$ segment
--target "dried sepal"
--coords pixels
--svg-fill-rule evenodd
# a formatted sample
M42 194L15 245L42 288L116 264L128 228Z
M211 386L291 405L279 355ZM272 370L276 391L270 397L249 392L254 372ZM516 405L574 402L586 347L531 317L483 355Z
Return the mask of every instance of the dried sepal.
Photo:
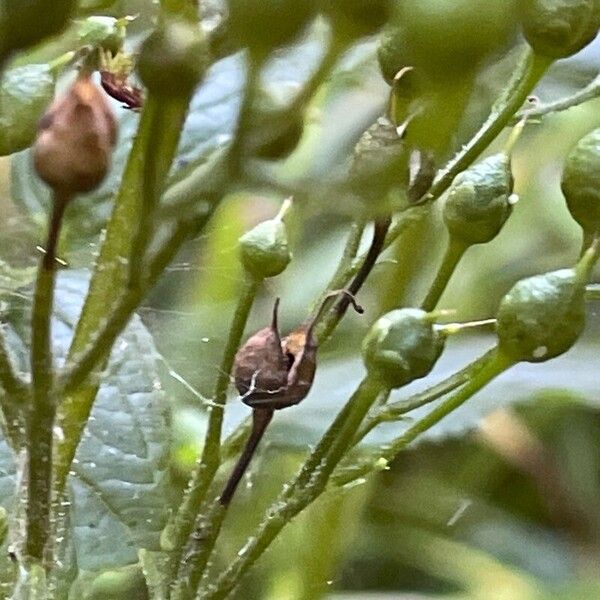
M235 385L243 400L248 406L253 406L256 402L270 399L285 389L287 382L287 370L286 359L282 351L282 344L278 329L277 315L279 300L274 305L272 321L269 327L260 330L252 336L248 340L237 352L234 364L234 377Z

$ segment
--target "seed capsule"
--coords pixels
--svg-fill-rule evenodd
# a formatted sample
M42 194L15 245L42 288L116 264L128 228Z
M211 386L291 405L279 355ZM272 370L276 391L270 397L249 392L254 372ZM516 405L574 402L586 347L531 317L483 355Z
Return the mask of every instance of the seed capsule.
M227 4L229 12L229 29L231 34L242 46L246 46L251 52L263 55L274 49L291 43L298 37L315 15L313 0L277 0L268 2L264 0L228 0Z
M245 234L239 239L241 260L245 269L253 276L258 279L273 277L278 275L284 271L291 259L287 236L287 230L285 224L279 217L261 223Z
M600 230L600 129L596 129L581 139L567 157L563 173L561 186L571 215L587 234L594 234Z
M503 353L516 361L542 362L561 355L572 347L583 331L585 323L585 315L584 286L579 284L576 269L565 269L524 279L518 282L502 300L497 317L497 331L499 339L499 346Z
M435 327L429 314L419 309L399 309L384 315L372 326L363 343L363 359L368 371L378 377L388 388L398 388L427 375L432 369L442 352L445 344L445 335Z
M564 58L574 54L586 46L596 37L600 23L600 2L596 0L523 0L520 4L521 21L525 37L536 53L553 58Z
M488 157L456 177L449 192L444 208L444 220L449 232L452 236L468 245L491 242L500 232L512 211L511 197L514 183L510 166L510 159L504 152Z
M190 95L201 81L205 74L209 64L208 46L206 40L198 26L182 20L169 20L153 31L143 44L137 66L140 78L149 91L160 96L171 97L185 96Z
M115 119L104 95L91 80L90 74L81 74L66 94L54 102L40 122L38 136L34 146L34 166L39 176L53 189L66 195L88 192L96 188L103 181L109 168L113 148L117 138L117 127Z

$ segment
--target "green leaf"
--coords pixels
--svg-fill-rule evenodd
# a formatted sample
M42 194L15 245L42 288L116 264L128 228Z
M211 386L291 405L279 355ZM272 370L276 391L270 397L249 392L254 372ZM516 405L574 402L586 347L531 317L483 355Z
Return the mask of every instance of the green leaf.
M71 510L69 527L78 569L90 571L99 571L137 562L138 548L158 549L159 537L169 505L169 479L167 468L169 441L168 406L157 375L156 364L158 357L152 338L139 319L135 317L116 344L90 419L73 465L69 488ZM88 283L88 275L85 271L62 272L58 277L53 325L53 339L57 363L64 360ZM10 506L15 484L15 463L6 442L0 443L0 504ZM28 326L23 317L26 306L13 303L6 319L11 326L13 347L14 354L26 361L25 342Z
M30 145L34 141L37 130L38 122L53 97L55 82L53 74L47 64L31 64L10 69L3 76L0 83L0 130L2 134L0 138L0 156L5 156L22 150Z

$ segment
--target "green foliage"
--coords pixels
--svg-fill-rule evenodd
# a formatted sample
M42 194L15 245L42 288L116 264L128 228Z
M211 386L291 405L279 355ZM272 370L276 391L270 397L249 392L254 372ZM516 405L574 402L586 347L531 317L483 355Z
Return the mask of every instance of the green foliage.
M597 436L588 419L573 425L578 440L549 445L559 453L558 468L536 440L562 388L594 406L597 382L590 364L598 351L585 288L597 256L595 245L574 269L553 270L574 263L572 222L555 197L526 187L581 135L565 164L562 186L572 217L585 230L584 251L599 229L595 198L597 146L594 86L564 100L566 127L554 115L510 140L511 156L493 146L553 60L583 48L596 34L598 10L594 2L307 1L208 0L200 4L201 24L186 0L162 0L156 9L138 0L64 2L44 12L37 2L0 2L0 155L0 211L9 211L0 224L0 403L4 435L0 447L0 530L14 545L14 560L0 560L2 595L13 598L189 600L229 597L302 600L327 595L332 581L340 589L430 589L490 600L489 593L524 600L594 594L595 581L549 589L543 572L564 580L580 574L553 556L562 545L515 526L503 512L461 517L500 495L486 488L482 467L500 469L486 443L534 479L543 473L557 489L552 515L574 502L562 502L563 459L585 474L564 488L593 499L594 442ZM69 204L57 260L41 260L36 283L33 251L55 199L33 172L31 144L56 87L72 93L73 65L101 70L103 90L86 97L93 107L116 112L121 132L105 182ZM276 389L261 389L272 364L250 363L241 391L271 402L291 378L309 395L293 410L278 410L231 504L218 495L249 435L244 402L226 403L237 351L269 324L274 297L281 297L280 336L271 334L269 352L284 376ZM74 138L82 119L72 118L57 146L63 157L88 163L85 152L98 141L96 129ZM526 429L507 421L495 432L490 411L524 402L532 405ZM587 512L573 510L558 529L596 531ZM431 451L428 439L440 444L432 475L418 468ZM141 115L120 106L129 93L142 98ZM522 482L510 486L513 502L533 496ZM553 105L530 105L531 118L555 112ZM519 26L530 44L517 64L512 48L523 43ZM50 507L50 496L38 481L50 481L61 508ZM482 424L478 441L464 442L465 432ZM418 475L407 479L402 467L414 460ZM577 413L571 402L552 427ZM513 210L513 186L525 200ZM44 118L37 144L53 123ZM440 298L459 314L437 309ZM57 524L57 531L39 526L46 519ZM437 254L450 237L441 266ZM481 333L497 317L496 332ZM44 546L55 554L43 565ZM390 462L411 444L400 463ZM573 350L559 361L537 365Z
M10 69L4 74L0 86L0 126L2 133L0 140L0 156L5 156L23 150L32 144L37 132L38 121L45 111L54 94L55 78L49 66L45 64L31 64Z

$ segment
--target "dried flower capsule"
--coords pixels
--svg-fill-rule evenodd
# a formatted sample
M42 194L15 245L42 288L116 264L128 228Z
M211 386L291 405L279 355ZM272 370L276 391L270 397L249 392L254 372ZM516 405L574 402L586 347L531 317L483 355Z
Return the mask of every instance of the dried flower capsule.
M596 37L600 23L600 2L596 0L523 0L520 4L521 21L525 37L536 53L553 58L564 58L576 53L587 45Z
M451 236L467 245L486 243L495 238L501 230L512 211L511 197L513 190L513 180L509 157L504 153L499 153L483 160L457 176L449 192L444 208L444 220Z
M279 301L277 300L274 307L271 325L255 333L237 352L234 365L234 379L236 388L245 402L249 397L260 400L267 399L284 390L286 386L288 374L288 365L282 350L282 346L277 323L277 312Z
M399 309L382 316L372 327L363 342L363 359L368 371L380 379L382 383L390 388L398 388L427 375L432 369L442 352L445 344L445 334L436 328L429 314L419 309Z
M284 271L291 259L287 236L287 230L285 224L279 216L258 224L239 239L241 260L244 267L253 277L260 279L277 276Z
M600 129L596 129L581 139L567 157L563 173L561 186L571 215L587 234L593 235L600 230Z
M34 165L38 174L50 187L64 196L91 191L101 183L109 169L112 151L117 139L117 128L115 119L104 95L91 80L90 74L81 74L65 95L54 102L40 122L38 137L34 146Z

